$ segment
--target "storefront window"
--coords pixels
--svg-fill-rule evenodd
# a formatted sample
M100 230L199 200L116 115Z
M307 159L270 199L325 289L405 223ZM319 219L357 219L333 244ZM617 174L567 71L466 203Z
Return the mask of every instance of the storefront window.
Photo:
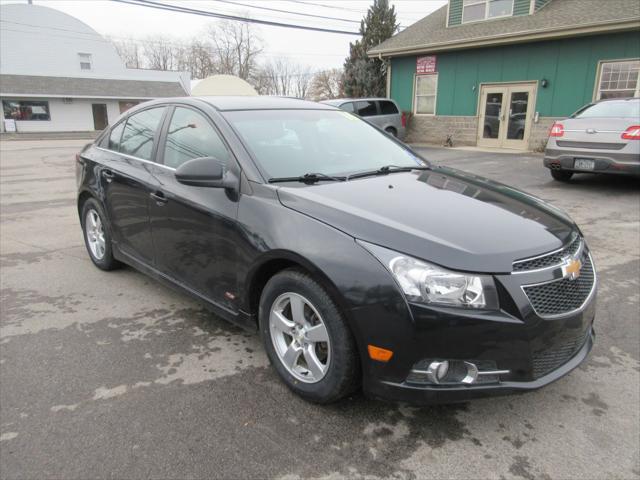
M19 121L50 121L49 104L47 101L25 101L3 100L3 106L4 118Z
M416 114L434 115L436 107L437 84L438 74L431 74L429 75L420 75L416 76L414 92L415 92L414 110Z
M511 16L513 12L513 0L463 0L463 8L462 23L471 22L506 16Z
M640 81L639 77L640 65L640 60L633 60L629 61L602 62L600 66L600 71L596 96L596 100L602 99L613 98L635 97L640 96Z

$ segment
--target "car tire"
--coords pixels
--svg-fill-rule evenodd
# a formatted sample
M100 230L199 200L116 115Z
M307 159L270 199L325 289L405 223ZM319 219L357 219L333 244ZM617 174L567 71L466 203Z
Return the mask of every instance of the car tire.
M567 182L572 178L573 174L573 172L562 170L550 170L552 178L558 181Z
M384 130L390 135L395 138L397 138L397 132L394 128L390 127Z
M268 281L261 294L259 310L259 327L266 352L271 363L288 388L305 399L315 403L326 404L339 400L360 387L360 365L355 342L343 314L325 289L311 275L296 269L288 269L277 274ZM293 321L295 307L298 313L297 321Z
M103 209L99 202L92 197L83 204L81 214L81 222L85 244L90 258L97 267L103 270L107 271L115 269L122 265L113 257L113 252L110 233Z

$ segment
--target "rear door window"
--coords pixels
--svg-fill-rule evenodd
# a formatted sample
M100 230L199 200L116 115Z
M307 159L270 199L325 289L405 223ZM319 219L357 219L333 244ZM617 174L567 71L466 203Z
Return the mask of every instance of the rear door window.
M122 122L113 127L109 135L107 142L103 142L103 146L109 150L118 151L120 147L120 145L122 134L124 128L125 122Z
M379 103L380 105L381 115L387 115L398 114L399 112L396 106L393 102L389 101L380 101Z
M166 107L153 108L134 114L127 119L122 136L120 147L120 152L126 154L145 160L152 160L152 156L155 136Z
M356 112L359 116L364 117L374 116L377 115L377 109L375 101L357 101L356 104Z
M341 105L340 108L341 109L348 112L353 113L354 113L354 105L352 102L348 102Z

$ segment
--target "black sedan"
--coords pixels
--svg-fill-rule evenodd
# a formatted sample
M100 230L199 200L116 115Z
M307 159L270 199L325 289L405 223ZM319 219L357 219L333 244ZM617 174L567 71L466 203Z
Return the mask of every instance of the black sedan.
M268 97L207 97L153 101L130 110L77 156L78 209L88 252L95 266L107 271L125 263L199 298L217 314L245 328L260 331L269 358L285 384L308 400L323 403L334 401L361 387L372 396L421 403L453 401L479 396L528 391L549 384L580 364L592 347L595 310L596 274L591 255L579 229L566 214L534 197L510 187L451 168L433 166L403 144L355 116L332 107L299 100Z

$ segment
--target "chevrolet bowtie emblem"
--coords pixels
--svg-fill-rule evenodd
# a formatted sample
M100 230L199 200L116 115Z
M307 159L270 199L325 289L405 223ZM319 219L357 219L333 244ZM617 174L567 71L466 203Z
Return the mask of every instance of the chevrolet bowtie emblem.
M580 259L569 258L565 260L565 263L562 268L563 273L563 277L568 278L571 280L576 280L580 276L580 272L582 267L582 263Z

